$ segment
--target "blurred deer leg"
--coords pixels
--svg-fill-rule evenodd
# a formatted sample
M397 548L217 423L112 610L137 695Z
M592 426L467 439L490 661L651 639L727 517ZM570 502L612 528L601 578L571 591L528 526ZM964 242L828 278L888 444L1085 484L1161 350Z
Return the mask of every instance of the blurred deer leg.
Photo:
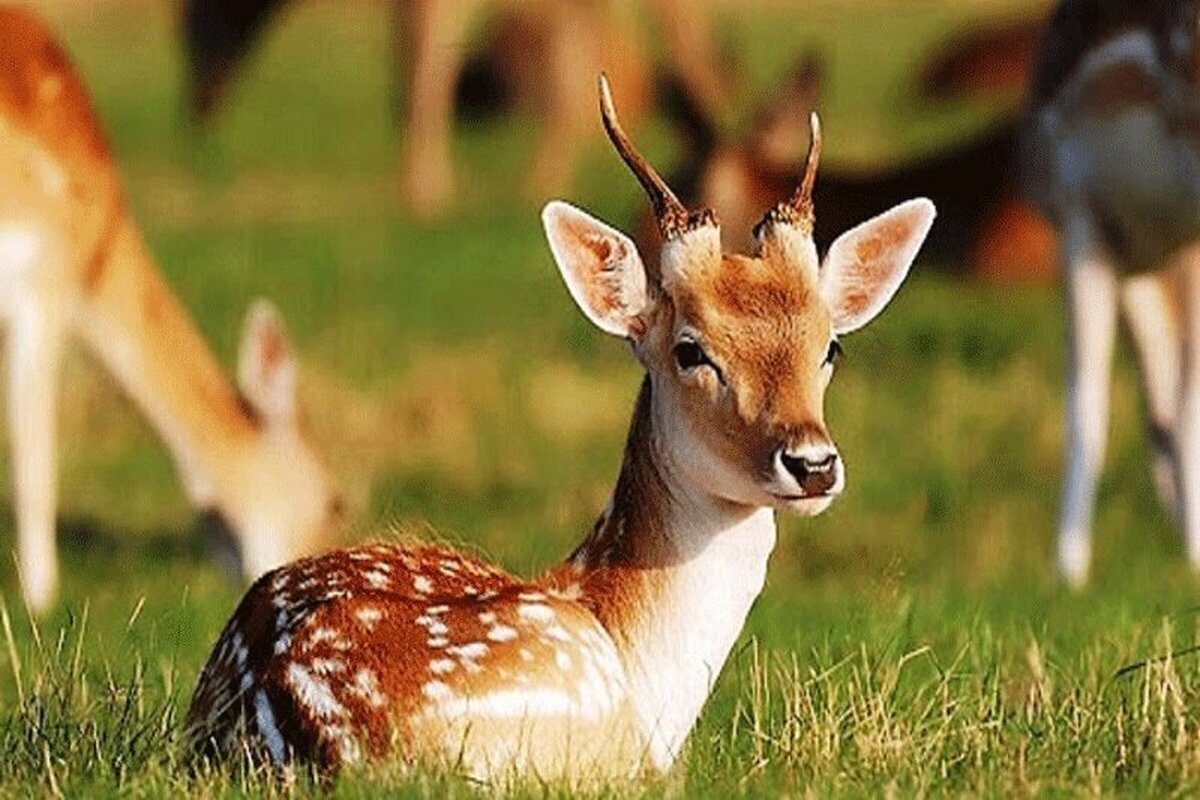
M1163 505L1178 518L1180 510L1178 503L1176 426L1178 414L1182 356L1182 332L1179 319L1176 293L1179 287L1173 272L1140 276L1127 280L1122 287L1122 306L1127 324L1131 333L1140 365L1141 381L1154 461L1154 479Z
M1179 463L1179 490L1184 530L1189 558L1194 568L1200 568L1200 246L1195 246L1183 257L1181 305L1183 328L1179 416L1177 428Z
M64 330L53 301L44 303L32 292L16 304L10 321L8 343L9 395L8 402L10 431L12 439L16 518L18 533L18 562L22 591L29 606L36 614L45 611L55 598L58 580L55 544L55 525L57 494L56 404Z
M418 215L431 217L443 212L451 200L454 190L453 167L451 157L454 90L464 57L465 40L471 22L483 0L397 0L396 37L404 37L396 47L406 49L408 58L406 71L408 107L402 181L405 199Z
M1067 316L1066 435L1066 470L1059 531L1058 562L1061 575L1074 586L1082 585L1087 579L1091 553L1091 528L1098 480L1104 456L1108 422L1111 363L1116 324L1117 298L1117 281L1112 265L1095 248L1088 231L1068 229L1064 244L1066 257L1065 276Z
M548 45L547 78L550 82L544 120L530 177L528 191L534 198L543 199L546 195L565 191L569 186L582 143L586 136L594 113L593 85L596 62L594 55L597 31L602 22L585 1L565 0L546 11L552 16Z

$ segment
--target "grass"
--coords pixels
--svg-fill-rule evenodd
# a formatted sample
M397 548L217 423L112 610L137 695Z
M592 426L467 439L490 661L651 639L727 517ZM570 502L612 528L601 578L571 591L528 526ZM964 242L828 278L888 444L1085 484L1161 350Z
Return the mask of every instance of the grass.
M1057 288L978 285L947 280L921 265L883 319L852 339L829 395L829 422L849 465L849 491L826 516L810 521L786 518L763 596L678 769L660 782L599 788L608 795L981 795L1194 794L1200 787L1200 663L1190 649L1198 640L1196 581L1186 568L1176 530L1153 496L1129 354L1118 365L1109 465L1099 494L1095 582L1079 595L1058 588L1049 569L1061 464L1062 322ZM600 510L616 471L638 372L621 345L594 332L571 305L550 262L532 206L507 196L528 162L533 136L522 119L462 131L455 148L475 191L446 223L419 226L400 214L393 191L396 144L387 114L386 34L379 8L298 5L271 40L217 131L197 142L179 124L179 69L165 9L117 3L83 16L58 3L48 6L93 88L125 174L129 196L168 277L225 363L231 364L240 317L255 294L271 295L287 316L303 358L306 420L353 502L355 539L405 522L478 547L514 570L533 573L564 555ZM303 774L286 784L242 766L190 770L176 732L196 674L239 593L206 561L167 456L107 378L80 359L71 362L63 408L61 543L66 585L59 609L35 627L21 608L11 568L0 572L5 611L0 669L0 795L232 796L330 793L336 796L469 796L484 791L454 776L374 766L319 785ZM753 57L749 75L763 88L811 41L831 53L833 86L826 121L830 160L903 152L978 122L978 108L910 115L903 105L903 71L933 37L970 15L1008 13L1013 3L904 6L878 2L857 16L824 2L778 19L751 12L722 26ZM596 146L572 197L618 223L632 220L642 201L611 155ZM507 788L521 795L562 795L570 787L518 784ZM645 130L657 157L671 158L663 129ZM0 535L11 546L11 516L4 515Z

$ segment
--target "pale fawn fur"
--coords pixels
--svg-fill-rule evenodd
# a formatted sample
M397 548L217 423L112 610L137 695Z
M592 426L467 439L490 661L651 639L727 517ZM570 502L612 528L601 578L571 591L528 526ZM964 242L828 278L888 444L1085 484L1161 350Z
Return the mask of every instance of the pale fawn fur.
M934 209L926 199L907 202L845 233L820 263L813 241L811 189L820 147L816 137L801 187L763 217L753 256L723 254L718 223L711 211L689 212L625 137L602 81L602 116L611 140L651 198L665 244L658 264L644 264L630 238L575 207L556 201L544 207L543 219L551 251L573 299L599 329L627 340L647 372L634 412L621 471L607 509L568 560L536 580L523 581L473 556L442 547L387 543L358 547L299 562L266 575L249 591L223 632L200 677L188 717L191 731L212 750L259 753L278 765L297 759L331 768L372 755L449 764L485 780L509 775L615 778L668 769L677 757L762 587L776 532L773 511L822 512L844 488L844 468L824 422L823 401L841 336L873 319L897 290L933 221Z
M1200 569L1200 322L1200 101L1194 83L1197 4L1191 0L1066 0L1052 17L1034 79L1025 137L1027 190L1060 231L1067 320L1066 470L1058 538L1058 568L1073 585L1087 580L1091 556L1091 527L1108 426L1111 361L1119 311L1123 311L1138 356L1155 460L1155 478L1164 502L1180 518L1191 564Z
M248 579L312 549L334 520L336 500L324 469L296 428L294 402L295 362L283 330L270 306L259 303L248 317L239 366L242 394L233 387L156 268L124 200L113 159L82 82L48 30L28 11L0 6L0 318L7 333L8 411L12 447L20 581L25 600L36 611L45 610L55 597L58 577L54 542L57 501L56 414L62 355L68 340L77 337L141 409L174 456L190 502L223 518L230 526Z

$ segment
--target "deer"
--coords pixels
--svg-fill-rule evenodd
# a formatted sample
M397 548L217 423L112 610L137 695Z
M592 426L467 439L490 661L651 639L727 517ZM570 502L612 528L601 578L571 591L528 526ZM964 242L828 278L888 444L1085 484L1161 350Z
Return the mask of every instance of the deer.
M764 215L753 255L723 253L718 219L710 209L689 210L636 148L617 117L607 78L599 78L601 118L608 138L649 198L665 243L657 266L645 263L631 238L577 207L555 199L541 215L551 253L572 299L599 330L624 340L645 369L618 477L607 508L566 562L525 581L480 558L443 545L384 541L331 552L268 572L250 589L223 630L198 680L186 721L198 749L217 755L248 751L274 765L309 764L328 772L362 759L392 756L407 762L450 763L485 781L509 774L619 778L667 771L678 757L765 581L768 560L776 540L775 510L818 515L844 490L846 469L824 421L823 399L845 335L864 326L884 308L901 285L936 215L930 200L910 200L845 232L820 261L813 240L812 188L822 147L817 118L804 176L793 192Z
M632 12L617 0L392 0L394 57L398 77L396 95L403 105L404 129L400 183L405 202L415 215L429 220L445 214L454 196L455 180L451 150L456 86L468 55L464 43L487 11L514 7L540 20L536 59L542 67L534 77L540 87L543 125L529 177L529 192L540 197L569 183L588 131L589 110L580 85L600 67L622 77L623 102L643 112L650 104L650 82L646 48L627 19ZM183 31L189 66L189 105L197 122L212 117L257 40L289 0L187 0L184 9ZM706 14L696 0L644 0L643 4L658 20L667 54L698 103L718 109L722 84Z
M823 210L815 231L817 245L825 245L854 222L885 209L913 193L929 197L942 211L938 226L924 246L927 257L957 273L997 279L1041 279L1053 273L1056 246L1048 226L1020 196L1016 183L1017 123L1004 117L962 140L891 164L863 167L833 166L824 168L813 191ZM824 76L823 62L816 53L809 53L797 60L780 89L758 107L746 132L736 136L723 135L721 121L691 99L691 94L668 78L662 94L668 115L685 144L683 159L671 181L686 200L713 207L721 218L723 232L731 241L751 243L759 209L796 182L799 170L785 155L805 146L809 134L803 122L818 100ZM658 251L653 220L644 215L637 225L638 240L648 254Z
M1190 564L1200 570L1200 289L1200 102L1194 80L1197 4L1191 0L1065 0L1051 18L1035 71L1023 132L1025 190L1059 232L1067 326L1066 370L1065 467L1057 545L1057 570L1072 587L1087 583L1091 560L1091 532L1109 422L1111 368L1118 318L1123 315L1137 354L1158 494L1181 524Z
M46 612L55 600L58 582L55 537L57 498L57 409L64 349L75 339L104 367L143 414L174 457L188 499L229 541L217 543L249 579L316 548L338 523L340 502L321 461L298 429L295 395L297 360L279 316L265 300L254 303L248 316L239 352L239 389L233 387L194 324L158 270L126 203L114 159L82 80L48 29L30 11L0 6L0 321L6 333L8 427L11 437L19 580L24 601L36 613Z

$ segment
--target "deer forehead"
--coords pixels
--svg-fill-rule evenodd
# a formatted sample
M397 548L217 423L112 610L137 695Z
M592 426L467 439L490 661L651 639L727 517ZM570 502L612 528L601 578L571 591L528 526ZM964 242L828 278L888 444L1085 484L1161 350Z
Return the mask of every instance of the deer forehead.
M691 328L697 332L712 351L727 360L752 364L802 363L824 354L831 332L831 315L821 298L813 272L770 258L757 258L726 254L721 257L718 268L692 275L674 287L671 294L676 309L675 322L677 328Z

